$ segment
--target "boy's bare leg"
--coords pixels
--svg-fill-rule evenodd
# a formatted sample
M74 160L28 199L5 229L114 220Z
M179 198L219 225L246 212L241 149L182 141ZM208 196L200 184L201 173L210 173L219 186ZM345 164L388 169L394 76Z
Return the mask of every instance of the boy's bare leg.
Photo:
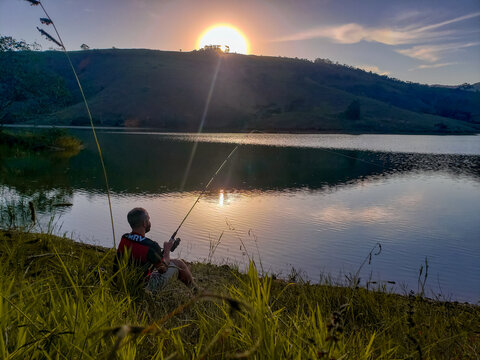
M181 260L179 259L172 259L169 261L179 268L179 274L178 276L179 280L189 287L194 287L196 286L193 280L193 277L191 272L187 265Z

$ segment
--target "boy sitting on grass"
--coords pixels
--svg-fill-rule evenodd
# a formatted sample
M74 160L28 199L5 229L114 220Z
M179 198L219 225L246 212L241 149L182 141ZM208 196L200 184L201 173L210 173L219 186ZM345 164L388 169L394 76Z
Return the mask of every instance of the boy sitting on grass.
M149 214L145 209L138 207L131 210L127 215L127 219L133 231L123 235L117 250L117 259L124 255L128 249L130 253L129 263L141 268L144 272L145 279L147 282L146 289L150 291L158 291L165 287L172 278L177 278L190 288L197 290L191 273L188 267L182 260L176 259L170 259L170 252L175 241L173 238L163 243L163 251L157 242L153 241L144 235L150 231L151 225ZM177 242L181 241L178 237Z

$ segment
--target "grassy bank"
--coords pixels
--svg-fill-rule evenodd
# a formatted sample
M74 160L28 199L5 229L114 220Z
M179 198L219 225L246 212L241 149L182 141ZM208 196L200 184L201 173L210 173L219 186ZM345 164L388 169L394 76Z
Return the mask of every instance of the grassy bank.
M8 131L0 128L0 143L2 146L15 151L56 151L77 152L81 150L83 146L80 140L70 135L63 129L50 129L36 132L16 131Z
M399 359L453 359L476 358L480 357L480 307L472 305L430 301L420 296L407 297L359 288L284 282L267 277L259 278L252 263L245 275L230 267L198 263L192 264L194 276L205 291L196 296L178 282L171 283L162 293L150 294L133 284L131 271L122 266L115 283L111 274L113 250L80 244L67 239L45 234L33 234L15 231L0 231L0 359L46 358L67 359L100 359L104 358L137 359L194 359L237 358L281 359Z

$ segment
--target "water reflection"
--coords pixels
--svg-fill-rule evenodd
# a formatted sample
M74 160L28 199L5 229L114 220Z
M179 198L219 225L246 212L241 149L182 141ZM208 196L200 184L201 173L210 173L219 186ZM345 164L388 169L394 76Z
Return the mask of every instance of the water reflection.
M376 206L370 206L359 209L352 209L341 206L332 206L324 209L311 215L319 220L318 221L330 223L346 223L350 222L371 223L377 223L383 221L393 221L395 214L384 207Z
M480 270L477 264L480 253L480 243L476 240L480 231L480 156L464 155L390 153L353 150L329 150L313 148L260 146L247 145L240 148L192 212L181 230L182 246L177 255L193 261L209 257L210 239L217 239L223 234L215 254L215 260L245 264L250 256L261 260L266 271L287 274L292 266L305 271L311 280L316 281L322 272L333 274L355 272L375 242L383 244L382 254L361 274L361 278L386 279L405 283L415 290L419 267L428 256L432 278L437 277L445 294L454 294L456 298L477 301L479 297ZM161 241L168 238L188 211L207 182L232 149L233 144L200 142L183 192L180 185L193 144L155 135L126 135L99 133L113 194L113 211L118 234L129 230L125 215L134 205L148 208L152 221L151 238ZM35 197L35 202L44 203L43 211L50 212L59 203L72 202L73 208L59 208L61 228L79 240L111 246L108 212L101 169L94 144L87 141L87 148L75 157L58 158L47 155L0 155L0 183L3 189L2 198ZM90 138L88 133L80 133L86 139Z
M386 135L364 134L359 135L337 134L287 134L253 133L175 133L143 132L116 130L117 134L128 134L149 135L181 141L237 144L250 145L262 145L288 147L298 147L332 149L340 149L383 152L430 154L455 154L480 155L480 142L479 135L458 136L448 135L448 141L441 141L442 136L434 135Z
M241 146L209 188L215 191L225 189L271 191L287 191L293 189L322 189L390 176L400 173L434 171L476 178L480 178L480 156L383 153L354 150L333 150L291 147L253 146ZM151 135L123 135L107 133L99 133L112 191L117 193L145 195L183 191L201 191L215 171L232 149L232 144L199 143L184 189L180 188L193 144ZM69 158L57 158L45 155L41 156L28 155L11 157L0 156L0 182L25 194L40 190L61 189L82 189L91 193L103 193L105 188L102 173L95 146L87 132L79 132L80 136L87 142L87 147L79 155Z
M222 188L219 193L219 202L218 200L219 206L223 206L224 204L224 192Z
M445 296L451 295L460 300L477 301L480 297L480 269L477 264L480 253L480 243L476 240L480 231L480 184L472 180L462 181L462 186L450 175L428 174L419 175L410 173L378 181L361 182L331 191L305 189L287 192L265 191L237 191L232 193L224 190L224 206L219 205L221 193L212 191L198 203L179 233L183 240L177 255L189 260L206 259L209 255L210 239L217 239L224 233L214 255L214 262L235 262L242 268L250 256L261 261L266 270L287 276L292 266L304 270L311 281L317 281L321 273L329 273L341 281L345 273L354 273L374 244L380 241L383 249L382 254L362 270L361 279L387 279L406 284L408 289L415 290L419 267L428 256L432 281L428 290L439 291L438 281ZM115 222L118 234L129 231L125 216L133 205L148 208L152 221L151 238L161 241L169 237L199 195L195 193L162 194L155 196L113 196ZM81 240L111 246L105 195L76 192L72 209L61 218L63 229L74 232Z

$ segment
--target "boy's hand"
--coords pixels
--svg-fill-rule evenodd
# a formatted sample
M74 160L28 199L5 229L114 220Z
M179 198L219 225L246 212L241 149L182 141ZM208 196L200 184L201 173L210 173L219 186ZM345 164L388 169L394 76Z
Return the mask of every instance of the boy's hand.
M166 272L168 268L167 264L163 261L160 261L156 266L156 267L158 271L158 272L162 274Z
M170 250L172 252L176 249L181 241L181 239L180 238L176 238L173 242L173 244ZM170 239L173 240L173 239L174 238Z
M173 250L171 250L174 244L174 240L172 237L169 241L165 241L163 245L164 245L164 253L166 252L168 253Z

